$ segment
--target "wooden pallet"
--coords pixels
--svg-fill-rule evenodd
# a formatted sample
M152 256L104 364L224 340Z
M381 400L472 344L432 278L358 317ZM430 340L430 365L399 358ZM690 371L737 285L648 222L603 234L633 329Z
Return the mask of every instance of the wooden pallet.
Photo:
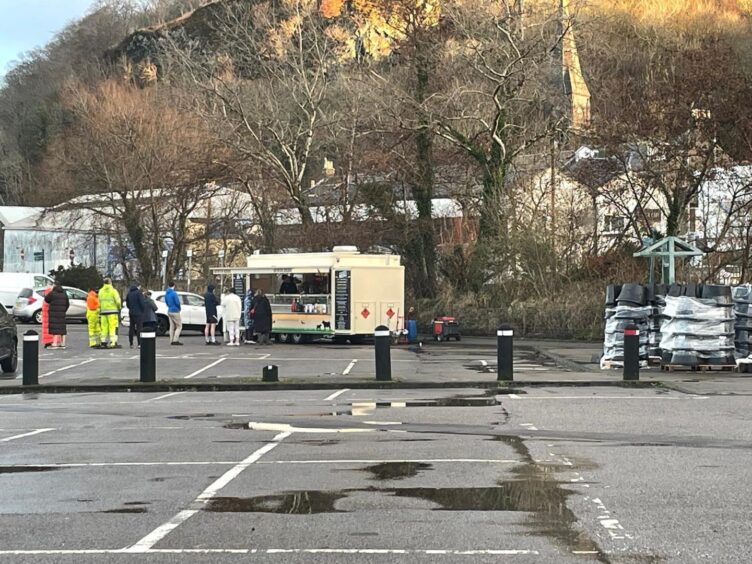
M737 371L737 364L719 365L705 365L701 364L697 365L661 364L661 370L669 372L680 371L703 372L733 372Z

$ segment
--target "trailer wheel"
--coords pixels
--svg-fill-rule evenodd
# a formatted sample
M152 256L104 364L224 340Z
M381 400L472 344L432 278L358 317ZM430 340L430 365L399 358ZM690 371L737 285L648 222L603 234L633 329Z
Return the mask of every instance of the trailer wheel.
M295 345L304 344L306 341L306 336L301 334L292 334L290 337L292 344L297 344Z
M289 343L290 341L290 335L287 333L280 333L276 335L277 342L280 343Z

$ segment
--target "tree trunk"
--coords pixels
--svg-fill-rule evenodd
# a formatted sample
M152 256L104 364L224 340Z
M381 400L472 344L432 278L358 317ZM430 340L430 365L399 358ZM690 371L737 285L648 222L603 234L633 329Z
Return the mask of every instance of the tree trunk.
M434 189L434 176L432 155L433 135L426 116L422 111L419 120L419 128L416 135L416 180L413 184L413 196L415 200L418 214L417 226L416 257L418 276L415 290L418 297L431 298L435 296L436 286L436 255L435 238L432 211L432 204ZM416 96L418 103L422 106L427 94L430 67L431 47L418 40L418 52L416 58Z

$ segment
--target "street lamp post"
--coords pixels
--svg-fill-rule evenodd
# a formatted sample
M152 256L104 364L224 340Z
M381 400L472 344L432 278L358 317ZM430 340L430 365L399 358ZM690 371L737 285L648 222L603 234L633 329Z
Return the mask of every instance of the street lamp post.
M225 263L225 251L223 250L219 250L218 255L220 259L221 263L221 266L224 270ZM223 271L221 275L221 286L223 292L224 290L224 271Z
M188 249L187 252L188 261L187 280L187 291L189 291L190 293L191 287L191 279L192 263L192 259L193 253L192 249Z
M166 286L166 279L167 263L168 251L163 249L162 254L162 280L163 284L162 285L164 289Z

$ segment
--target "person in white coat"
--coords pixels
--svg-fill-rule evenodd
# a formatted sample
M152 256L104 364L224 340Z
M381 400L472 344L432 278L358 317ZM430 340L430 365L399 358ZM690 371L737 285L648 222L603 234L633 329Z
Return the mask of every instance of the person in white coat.
M225 331L227 331L229 339L228 346L240 346L240 322L242 311L242 302L239 296L235 294L234 289L231 287L226 289L221 302L223 309L223 316Z

